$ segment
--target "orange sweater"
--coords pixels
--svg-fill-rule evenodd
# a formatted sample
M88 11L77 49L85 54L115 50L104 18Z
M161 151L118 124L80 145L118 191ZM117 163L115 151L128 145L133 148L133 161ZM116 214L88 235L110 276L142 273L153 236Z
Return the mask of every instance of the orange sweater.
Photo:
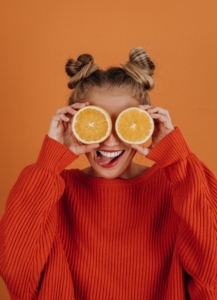
M1 241L0 246L0 272L5 281L12 299L27 300L39 299L48 300L133 300L174 300L193 299L198 300L217 299L217 230L217 184L214 176L189 150L179 130L176 129L161 141L151 152L148 157L157 163L146 172L137 178L127 180L95 178L86 176L79 170L64 170L76 157L70 150L46 136L37 162L23 170L9 196L5 213L0 224Z

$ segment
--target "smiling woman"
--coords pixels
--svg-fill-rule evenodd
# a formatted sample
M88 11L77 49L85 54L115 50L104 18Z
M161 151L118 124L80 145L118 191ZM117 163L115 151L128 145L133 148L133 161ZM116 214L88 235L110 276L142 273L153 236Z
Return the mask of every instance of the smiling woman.
M163 108L151 106L148 92L154 86L153 75L155 66L142 48L135 48L130 53L128 62L120 67L113 67L106 70L100 70L89 53L79 56L77 60L70 59L66 65L66 72L70 76L69 87L73 89L68 105L57 110L51 121L49 130L44 140L37 162L25 168L10 193L5 214L0 224L1 235L3 239L0 245L0 271L7 285L12 299L51 299L55 300L76 299L121 300L213 299L217 299L217 234L216 230L217 210L217 184L214 176L202 162L191 152L178 128L173 126L169 112ZM118 133L117 121L124 111L137 107L152 119L154 127L149 148L141 144L129 144ZM90 144L79 141L75 133L76 122L85 110L94 106L100 107L111 123L106 138ZM65 168L81 154L85 154L91 166L82 170ZM137 151L155 162L150 168L137 164L132 160ZM95 119L88 122L92 130L95 123ZM134 119L133 130L138 125Z

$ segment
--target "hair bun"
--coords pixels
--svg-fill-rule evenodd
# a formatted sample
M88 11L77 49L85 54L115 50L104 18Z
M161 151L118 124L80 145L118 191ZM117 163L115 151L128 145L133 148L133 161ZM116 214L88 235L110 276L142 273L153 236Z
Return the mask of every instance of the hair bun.
M69 59L65 66L65 70L68 76L72 77L71 78L68 84L68 87L72 89L81 81L89 76L98 69L98 66L95 64L94 63L93 57L89 54L82 54L76 59L78 60L70 59Z
M79 56L77 60L83 64L84 65L85 65L91 62L94 62L94 60L92 56L93 55L87 54L83 54Z
M82 69L82 67L90 63L91 62L93 62L93 57L89 54L83 54L79 56L77 60L71 59L70 58L66 64L65 69L68 76L73 76Z
M154 63L152 62L148 56L143 48L139 47L132 49L129 54L129 59L132 63L136 64L145 70L148 75L153 75L155 67Z
M136 47L131 50L129 54L129 62L128 62L124 65L122 65L126 73L139 83L144 86L145 89L148 90L152 89L154 86L154 82L151 76L154 74L155 66L146 53L144 49L140 47Z

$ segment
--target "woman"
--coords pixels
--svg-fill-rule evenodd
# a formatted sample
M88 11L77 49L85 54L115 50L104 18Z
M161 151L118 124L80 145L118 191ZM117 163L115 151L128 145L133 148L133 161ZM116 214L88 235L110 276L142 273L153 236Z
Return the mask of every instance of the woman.
M104 71L98 69L90 55L82 55L76 60L69 60L65 70L70 77L69 87L73 89L68 105L58 110L52 120L48 134L45 138L37 163L24 169L10 193L5 214L1 222L1 273L8 287L12 299L92 299L122 299L126 300L139 299L217 299L217 260L216 256L217 186L215 177L190 151L178 128L174 128L168 112L162 108L150 106L148 92L154 85L152 77L155 67L142 48L135 48L130 53L130 59L122 68L114 67ZM109 113L114 123L120 112L129 107L138 106L148 111L155 122L155 130L152 137L152 145L148 148L124 143L118 138L114 129L108 139L99 144L83 145L76 141L71 130L71 120L78 110L88 104L101 106ZM85 152L91 166L83 170L74 169L64 170L74 159ZM155 162L151 168L136 164L132 160L137 151Z

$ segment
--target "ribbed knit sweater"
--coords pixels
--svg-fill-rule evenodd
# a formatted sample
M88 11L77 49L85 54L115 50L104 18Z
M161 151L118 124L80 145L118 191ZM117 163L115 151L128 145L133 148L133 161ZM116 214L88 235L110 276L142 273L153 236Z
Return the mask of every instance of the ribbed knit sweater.
M7 286L12 300L31 300L35 299L50 300L178 300L191 299L196 300L217 299L217 186L215 176L190 151L178 128L158 143L148 156L155 164L140 176L130 179L109 179L89 177L78 169L64 170L76 157L69 149L46 136L36 164L26 167L22 172L9 195L5 213L0 224L1 241L0 246L0 272Z

